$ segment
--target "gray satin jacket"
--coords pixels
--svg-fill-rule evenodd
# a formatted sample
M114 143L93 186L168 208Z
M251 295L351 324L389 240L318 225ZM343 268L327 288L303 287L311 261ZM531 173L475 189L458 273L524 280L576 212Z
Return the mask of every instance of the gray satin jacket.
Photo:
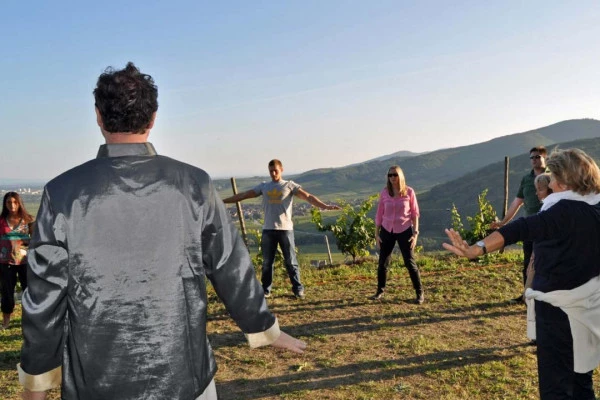
M206 276L210 281L231 315L243 332L250 336L278 328L276 319L269 311L246 249L215 190L209 177L203 170L156 154L151 143L137 144L113 144L101 146L97 158L62 174L46 185L37 218L29 252L28 288L23 296L23 343L19 375L22 383L29 388L45 388L36 384L62 368L62 398L67 399L187 399L193 399L202 393L216 372L216 364L206 334Z

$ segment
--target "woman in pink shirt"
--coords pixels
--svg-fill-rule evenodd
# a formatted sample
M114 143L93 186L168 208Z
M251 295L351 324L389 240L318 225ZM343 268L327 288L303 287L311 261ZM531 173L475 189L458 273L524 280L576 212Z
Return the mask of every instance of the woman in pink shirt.
M421 304L425 301L419 272L414 255L414 249L417 242L419 222L419 208L414 190L406 185L404 174L399 166L393 166L388 170L386 187L381 192L376 217L376 243L380 251L378 267L378 289L372 299L379 299L383 297L385 290L388 264L387 260L397 242L403 257L404 263L409 272L412 283L416 293L416 303Z

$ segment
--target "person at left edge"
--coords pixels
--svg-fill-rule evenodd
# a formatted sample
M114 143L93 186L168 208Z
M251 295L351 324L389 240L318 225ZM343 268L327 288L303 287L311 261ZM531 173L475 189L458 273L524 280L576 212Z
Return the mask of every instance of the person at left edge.
M99 77L94 91L97 121L106 143L100 147L97 158L72 169L51 180L45 187L29 251L29 286L23 298L23 343L19 373L25 399L45 399L45 390L62 383L61 398L68 400L108 399L112 400L155 399L183 400L216 399L215 383L216 362L207 338L206 314L207 298L205 277L209 279L230 314L247 337L251 347L270 345L301 353L307 344L280 331L276 318L269 310L248 253L209 177L203 170L158 154L147 140L156 118L158 90L152 77L139 71L132 62L122 70L108 69Z
M14 309L15 303L14 297L17 278L21 285L21 290L25 290L27 286L26 266L27 260L26 251L33 225L33 218L26 210L21 197L17 192L7 192L3 199L2 211L0 215L0 272L1 306L3 317L2 328L7 329L10 323L11 315Z

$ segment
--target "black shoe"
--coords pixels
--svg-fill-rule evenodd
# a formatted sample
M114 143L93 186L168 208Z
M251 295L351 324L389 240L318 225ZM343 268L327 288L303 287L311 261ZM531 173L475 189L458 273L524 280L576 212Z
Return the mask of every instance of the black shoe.
M509 302L514 303L524 303L523 296L521 295L513 299L509 300Z
M418 304L423 304L424 302L424 295L423 291L419 291L421 292L418 292L416 298L415 303Z
M384 291L379 289L375 295L370 297L371 300L380 300L384 295Z
M267 291L264 292L264 297L266 298L270 298L271 296L271 292Z

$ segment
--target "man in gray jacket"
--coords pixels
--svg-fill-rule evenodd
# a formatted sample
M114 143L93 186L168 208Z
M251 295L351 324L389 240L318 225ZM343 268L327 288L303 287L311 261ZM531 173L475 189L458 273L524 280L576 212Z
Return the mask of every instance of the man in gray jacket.
M23 297L23 344L19 374L26 399L44 399L46 390L62 384L62 399L216 399L213 377L217 367L206 334L207 277L229 312L246 336L251 347L272 345L301 353L307 344L280 331L276 318L268 309L261 285L257 282L249 256L208 176L203 170L157 154L147 139L158 110L157 89L151 76L141 73L131 62L122 70L107 69L99 78L94 91L97 121L106 143L100 147L97 158L72 169L50 181L45 187L29 252L29 286Z

